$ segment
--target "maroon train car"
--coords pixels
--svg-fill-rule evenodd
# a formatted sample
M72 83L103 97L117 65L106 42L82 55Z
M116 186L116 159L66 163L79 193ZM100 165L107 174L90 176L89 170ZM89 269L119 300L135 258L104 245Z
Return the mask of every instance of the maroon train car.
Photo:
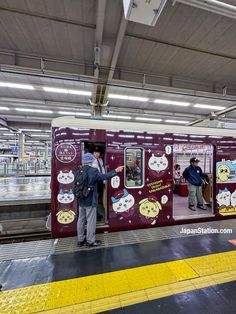
M59 237L76 235L77 217L78 213L76 201L72 192L74 184L74 175L81 163L81 156L88 151L92 152L95 147L99 147L106 171L112 170L120 165L125 165L124 171L105 183L102 205L104 211L102 220L98 222L98 231L106 231L125 230L200 221L214 220L232 217L236 214L236 132L232 130L207 128L147 124L141 123L108 121L91 119L79 119L72 117L63 117L52 120L52 180L51 184L52 198L51 214L52 218L52 237ZM195 212L188 210L188 199L185 192L187 186L180 174L189 164L189 160L193 155L200 159L199 165L209 178L208 183L203 191L206 210L199 209ZM175 165L180 166L180 173L176 179Z

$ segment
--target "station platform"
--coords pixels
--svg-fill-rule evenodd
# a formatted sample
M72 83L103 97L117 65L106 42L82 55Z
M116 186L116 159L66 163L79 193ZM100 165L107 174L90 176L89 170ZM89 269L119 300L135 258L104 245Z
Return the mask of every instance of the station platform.
M15 178L11 177L5 178L0 178L0 242L3 235L4 238L14 235L14 236L23 234L47 232L45 225L47 217L50 211L51 196L50 193L50 186L51 176L44 176L42 177L19 177Z
M236 303L235 295L236 289L236 241L228 242L236 238L236 219L229 220L155 228L131 231L101 234L97 235L98 239L102 240L103 245L98 248L77 248L77 241L75 237L2 245L0 252L0 277L3 290L0 294L0 313L115 313L235 313ZM202 228L206 229L232 230L232 233L201 234L197 235L182 233L183 228L193 229Z
M50 176L38 176L36 177L18 177L14 178L12 177L4 178L0 178L0 206L14 205L25 204L36 204L44 202L50 201L50 183L51 179Z

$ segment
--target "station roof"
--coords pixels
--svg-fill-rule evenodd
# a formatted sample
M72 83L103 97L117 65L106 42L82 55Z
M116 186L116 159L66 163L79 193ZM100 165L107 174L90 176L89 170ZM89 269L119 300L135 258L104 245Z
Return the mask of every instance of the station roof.
M235 128L236 112L236 44L235 40L236 26L236 16L224 9L213 9L201 3L196 7L193 0L167 1L155 25L150 26L125 19L122 0L55 0L24 1L20 0L0 0L0 106L1 126L15 130L27 130L28 140L50 141L48 135L52 118L73 114L78 117L91 119L90 115L101 115L103 119L124 120L128 116L137 121L139 117L146 118L147 123L171 124ZM0 135L3 140L15 140L16 135L12 132L0 128ZM223 1L223 3L235 5L234 1Z

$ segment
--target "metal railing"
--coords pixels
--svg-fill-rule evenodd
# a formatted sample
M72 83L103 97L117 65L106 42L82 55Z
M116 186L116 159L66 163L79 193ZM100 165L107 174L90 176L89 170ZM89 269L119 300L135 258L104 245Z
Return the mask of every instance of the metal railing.
M21 163L11 162L1 162L0 165L0 177L16 177L34 174L36 175L43 174L50 174L51 172L50 164L47 165L49 166L45 166L45 164L41 163L25 162Z

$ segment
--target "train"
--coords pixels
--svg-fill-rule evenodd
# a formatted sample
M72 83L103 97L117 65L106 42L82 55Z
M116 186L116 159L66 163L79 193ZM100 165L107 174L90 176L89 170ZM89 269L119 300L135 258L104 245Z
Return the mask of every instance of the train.
M93 151L95 147L99 148L106 172L123 165L125 170L109 180L104 182L103 197L100 205L103 209L103 215L97 226L97 232L109 232L196 222L217 220L236 217L236 131L229 129L141 123L126 121L114 121L95 119L82 119L69 116L52 119L52 153L51 176L51 203L52 237L74 236L77 231L77 220L79 209L73 192L75 173L81 165L81 160L84 153ZM198 209L194 212L188 209L187 184L181 174L185 167L189 166L189 159L194 156L200 160L199 165L207 175L208 181L203 191L205 206L205 210ZM175 180L175 172L176 164L181 169L179 179Z

